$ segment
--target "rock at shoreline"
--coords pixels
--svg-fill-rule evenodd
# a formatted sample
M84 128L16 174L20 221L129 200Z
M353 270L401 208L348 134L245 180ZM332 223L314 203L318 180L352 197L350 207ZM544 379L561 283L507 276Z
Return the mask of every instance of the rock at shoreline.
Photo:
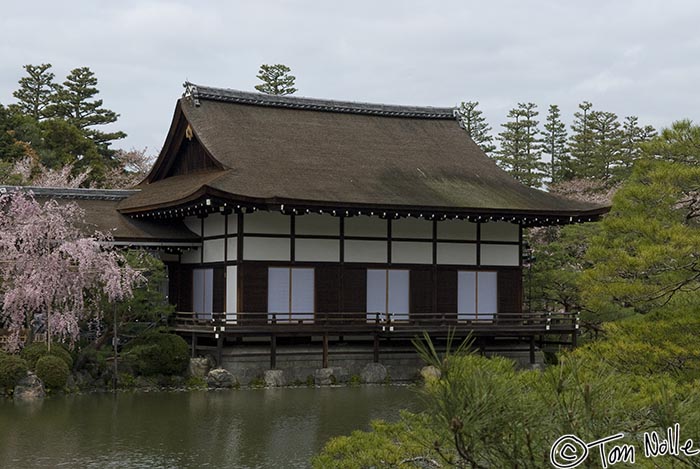
M212 367L213 366L209 358L201 357L191 358L189 362L188 371L188 377L195 377L206 378Z
M362 383L375 384L384 383L387 377L387 370L382 364L378 363L368 363L363 369L360 375Z
M333 371L333 375L337 384L347 384L350 380L350 375L347 369L343 367L332 367Z
M319 386L328 386L334 384L333 368L322 368L314 370L314 383Z
M32 372L28 372L26 377L21 379L14 389L14 400L31 401L42 400L45 396L45 390L42 381Z
M282 387L287 385L283 370L266 370L264 374L264 378L265 386L270 387Z
M238 384L236 379L230 372L225 369L221 368L217 368L212 370L207 374L206 381L209 388L214 389L219 389L230 388L234 387Z

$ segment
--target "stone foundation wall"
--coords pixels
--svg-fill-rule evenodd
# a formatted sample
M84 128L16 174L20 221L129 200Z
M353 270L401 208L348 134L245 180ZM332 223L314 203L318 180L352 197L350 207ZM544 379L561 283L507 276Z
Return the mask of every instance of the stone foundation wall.
M319 344L277 346L276 370L282 371L275 374L274 379L277 383L280 379L288 385L305 384L314 381L319 385L319 374L318 370L322 369L322 349ZM241 385L248 385L252 383L265 381L266 373L270 368L270 352L269 345L243 344L236 346L230 346L224 349L220 366L235 376ZM331 345L329 352L329 368L333 369L332 378L333 382L362 381L361 377L367 365L373 363L373 351L371 346L347 345ZM379 355L379 362L386 370L387 375L386 380L393 382L410 382L420 379L420 370L425 365L411 346L401 346L389 347L383 346ZM531 366L529 362L529 351L527 346L501 346L492 350L486 349L483 353L488 356L496 354L506 356L515 360L518 366L525 368ZM542 352L536 351L536 365L541 366L543 362Z

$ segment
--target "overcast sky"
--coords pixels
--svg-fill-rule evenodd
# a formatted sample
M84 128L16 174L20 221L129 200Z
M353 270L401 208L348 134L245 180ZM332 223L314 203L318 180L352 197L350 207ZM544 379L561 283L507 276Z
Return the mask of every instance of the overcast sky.
M52 63L60 81L73 67L89 66L97 75L104 105L122 115L117 126L129 134L117 147L161 149L183 81L252 91L260 63L284 63L292 68L301 96L418 105L452 106L463 100L478 100L495 131L499 131L508 109L521 100L538 103L543 121L548 104L559 104L568 122L580 101L589 99L596 109L614 111L621 116L638 114L641 122L661 127L683 117L700 121L700 27L700 1L586 0L576 2L563 0L353 1L103 1L3 1L0 17L0 103L9 104L24 64Z

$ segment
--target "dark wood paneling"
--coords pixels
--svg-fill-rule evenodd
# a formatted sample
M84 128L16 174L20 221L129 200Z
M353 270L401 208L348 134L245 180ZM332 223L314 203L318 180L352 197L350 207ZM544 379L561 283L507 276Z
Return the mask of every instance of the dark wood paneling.
M412 320L428 320L435 319L432 313L432 273L431 269L410 269L409 286L409 296L410 314Z
M458 296L458 275L457 270L451 269L443 269L441 268L437 270L437 296L438 314L442 319L443 315L447 321L456 321L458 306L457 300Z
M258 321L266 321L267 317L268 285L268 269L267 265L259 263L242 263L238 270L241 281L241 307L239 308L242 313L238 319L247 323Z
M367 300L367 275L366 268L358 267L344 267L343 271L342 294L342 310L345 312L366 312Z
M179 300L179 292L182 282L180 278L180 265L176 263L170 262L171 263L166 262L168 278L168 302L172 305L174 305L177 309Z
M215 267L213 270L213 312L224 312L226 307L226 290L225 267Z
M315 268L315 299L316 311L320 313L336 312L340 311L339 297L338 293L340 288L340 265L320 265Z
M522 313L522 271L517 267L512 269L507 269L499 270L497 279L498 297L498 313Z
M218 169L218 167L214 162L200 143L194 137L192 140L184 139L174 159L174 162L168 171L165 177L169 177L179 175L184 175L202 171Z
M189 312L193 311L193 270L191 266L181 265L179 269L180 286L177 304L177 309L180 311Z

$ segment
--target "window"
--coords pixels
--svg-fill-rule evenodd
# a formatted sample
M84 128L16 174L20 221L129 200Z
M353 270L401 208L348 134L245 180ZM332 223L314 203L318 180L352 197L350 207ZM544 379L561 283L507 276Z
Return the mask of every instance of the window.
M315 308L314 293L314 268L308 268L270 267L268 271L268 319L273 320L273 313L275 320L279 322L292 321L313 321Z
M392 316L393 320L408 320L409 310L409 270L367 269L367 320L374 321L376 317L376 313L381 313L383 318L388 314Z
M205 269L193 269L193 309L198 319L211 319L213 308L213 268Z
M497 272L486 272L460 271L458 274L458 320L493 320L494 316L497 312Z

